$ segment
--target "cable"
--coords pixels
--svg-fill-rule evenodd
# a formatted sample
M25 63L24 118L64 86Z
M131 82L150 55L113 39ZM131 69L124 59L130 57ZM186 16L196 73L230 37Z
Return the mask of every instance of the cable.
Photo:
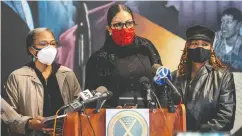
M159 107L160 109L161 107L159 100L153 91L151 93L155 99Z
M94 136L96 136L95 133L95 132L91 123L90 118L89 120L89 115L87 114L85 110L84 111L83 111L86 116L89 123L93 132ZM85 108L85 106L83 104L84 110Z
M178 105L184 104L183 103L182 96L180 100L180 101Z
M176 107L176 111L174 117L175 115L174 123L173 124L173 128L174 128L181 125L181 120L180 122L181 118L179 115L181 111L182 112L180 108L181 105L180 104ZM180 129L182 128L178 128ZM178 130L180 131L182 130Z
M164 122L161 122L165 124L164 126L166 127L167 131L169 134L167 135L172 135L172 131L171 133L170 130L168 126L167 121L170 121L168 120L167 119L165 113L162 107L159 105L160 107L160 109L162 113L163 119L164 117ZM166 91L166 90L165 89L165 91ZM166 93L165 92L165 94L166 94ZM158 99L158 98L157 97L157 99ZM160 104L160 103L159 102L159 104ZM167 110L167 112L168 112L168 111Z
M55 136L56 130L56 123L58 114L60 110L61 109L57 110L56 115L55 113L54 124L54 129L53 136Z
M165 115L165 113L163 109L164 108L160 108L161 112L162 110L163 119L164 117L164 122L161 123L166 124L164 126L166 127L167 131L169 134L167 135L172 136L171 132L167 124L167 119Z
M172 92L170 91L171 87L167 86L169 87L165 86L170 89L168 90L167 91L167 102L168 110L170 113L174 113L176 110L175 104L174 103L172 99L172 95L171 97L172 93L171 95Z
M63 106L59 109L58 109L55 115L54 120L54 129L53 136L57 135L55 134L56 132L56 126L57 122L56 124L58 115L59 112L69 106Z
M82 130L82 119L80 117L80 132L81 132L80 136L84 136L82 134L83 131Z

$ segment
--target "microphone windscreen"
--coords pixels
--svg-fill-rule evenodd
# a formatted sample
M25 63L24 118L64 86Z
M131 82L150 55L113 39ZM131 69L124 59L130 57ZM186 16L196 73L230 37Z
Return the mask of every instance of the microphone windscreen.
M108 97L109 95L108 99L113 96L113 93L110 91L108 91Z
M102 86L98 87L96 90L96 92L103 93L108 91L108 89L106 87Z
M151 81L146 77L144 76L139 79L139 83L143 84L144 83L149 83Z
M154 64L152 67L152 73L155 74L156 74L157 69L162 66L159 64Z

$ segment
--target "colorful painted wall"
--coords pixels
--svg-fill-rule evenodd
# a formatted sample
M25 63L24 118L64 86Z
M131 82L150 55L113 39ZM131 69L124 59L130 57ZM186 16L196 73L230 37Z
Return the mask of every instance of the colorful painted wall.
M137 24L136 29L137 35L147 38L153 42L159 52L162 61L164 65L172 70L176 70L179 63L181 54L185 44L185 31L187 27L197 24L203 25L215 31L217 35L214 45L218 49L217 54L221 59L225 63L229 66L234 74L237 92L237 99L242 99L242 28L238 29L238 33L240 33L240 41L235 42L235 56L228 59L223 56L230 51L224 53L222 49L226 50L222 44L221 34L224 34L221 30L221 22L222 12L229 8L236 8L242 11L242 2L238 1L153 1L154 2L146 1L67 1L1 1L1 77L1 82L2 88L9 74L16 69L31 61L31 56L27 56L25 41L27 33L34 28L39 27L49 27L54 33L56 38L63 47L58 49L58 55L56 61L74 70L82 86L84 85L85 69L85 65L90 55L101 47L105 40L106 12L111 5L120 3L128 5L133 11L135 16L135 20ZM242 118L242 106L239 105L236 112L236 118ZM237 130L242 124L242 123L236 122L233 132Z

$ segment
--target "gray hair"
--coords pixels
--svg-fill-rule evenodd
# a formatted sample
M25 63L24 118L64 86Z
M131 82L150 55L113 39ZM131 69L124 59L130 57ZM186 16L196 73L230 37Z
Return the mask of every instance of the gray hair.
M27 36L26 39L26 46L27 52L30 56L31 54L29 51L29 46L30 48L33 44L35 39L35 35L40 32L48 31L49 32L54 36L53 32L49 29L47 28L43 28L45 27L41 28L36 28L30 31Z

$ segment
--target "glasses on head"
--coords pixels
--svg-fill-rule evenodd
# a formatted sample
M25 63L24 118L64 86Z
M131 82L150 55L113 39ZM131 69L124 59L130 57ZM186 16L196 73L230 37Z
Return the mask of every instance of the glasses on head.
M119 30L123 28L125 24L126 28L131 28L135 26L136 25L135 21L127 21L124 23L120 22L112 24L110 25L116 29L120 29Z

